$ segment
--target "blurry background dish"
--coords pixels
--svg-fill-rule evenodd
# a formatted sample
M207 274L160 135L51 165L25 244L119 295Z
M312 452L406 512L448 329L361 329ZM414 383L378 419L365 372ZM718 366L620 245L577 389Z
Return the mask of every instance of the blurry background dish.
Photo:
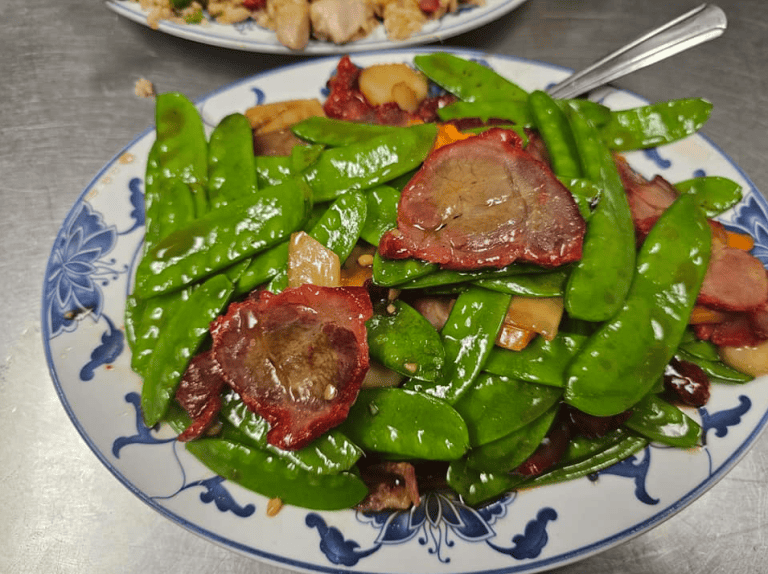
M150 18L150 12L142 9L138 1L130 0L106 0L107 7L119 14L134 21L172 35L202 43L245 51L294 54L338 54L423 44L439 41L469 31L492 21L522 4L527 0L473 0L460 4L457 10L434 20L428 20L410 36L395 40L389 38L383 25L376 26L366 37L341 44L312 38L302 50L293 50L280 42L275 32L258 24L252 18L232 24L221 24L207 14L200 24L186 24L181 21L165 20L155 21L154 17ZM393 24L399 31L396 36L403 35L403 25Z
M763 378L743 386L717 385L708 405L697 412L704 430L704 447L688 451L651 446L637 455L594 476L503 498L478 510L438 493L424 497L422 505L412 511L365 516L354 511L314 512L287 506L271 519L266 513L267 499L225 481L203 467L180 446L169 429L146 429L136 413L140 379L132 372L120 327L131 273L142 239L141 194L147 154L154 136L149 128L102 169L76 202L59 230L45 273L42 333L49 368L62 403L78 431L103 464L129 489L158 512L202 536L244 554L293 569L322 572L336 571L340 563L350 571L387 574L418 571L426 574L449 571L472 573L500 571L531 572L558 566L594 554L651 529L698 498L726 474L751 447L768 421L768 379ZM728 177L743 185L745 199L719 219L756 237L756 253L764 265L768 260L768 239L762 231L768 224L768 203L742 171L708 139L698 135L658 149L627 154L629 162L645 175L659 173L672 182L700 172ZM259 96L270 102L293 98L299 85L308 97L319 96L339 59L333 56L262 73L217 91L198 102L203 118L211 127L228 113L246 110ZM492 56L469 50L454 50L457 55L481 60L527 89L544 88L568 75L563 68L505 56ZM415 50L392 50L382 53L353 56L358 65L410 61ZM644 104L645 100L626 91L609 92L603 103L617 109ZM74 315L60 304L64 292L74 292L92 311ZM726 512L739 512L735 503Z

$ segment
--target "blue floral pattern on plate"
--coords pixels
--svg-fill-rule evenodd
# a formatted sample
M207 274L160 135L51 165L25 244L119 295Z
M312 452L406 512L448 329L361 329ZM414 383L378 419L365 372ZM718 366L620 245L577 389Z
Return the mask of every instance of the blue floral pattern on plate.
M734 464L756 438L768 419L768 396L763 383L717 388L708 406L690 414L699 418L704 430L704 443L699 451L684 452L652 445L622 462L579 481L505 496L480 508L469 507L450 492L427 493L419 506L406 511L367 514L353 511L326 513L287 508L278 516L291 523L292 544L264 545L258 531L271 526L265 514L266 500L216 476L188 455L165 427L146 428L140 415L139 380L132 372L122 327L125 298L144 230L142 176L152 136L150 130L133 142L98 175L69 212L53 245L44 280L42 303L43 337L52 377L66 410L92 450L125 485L158 511L204 536L252 556L306 571L338 572L338 566L356 572L531 572L591 554L655 525L704 492ZM260 102L284 99L298 83L321 91L337 60L327 59L304 63L251 78L213 94L199 104L209 128L228 113ZM708 155L707 171L742 181L746 199L720 218L726 226L755 236L755 255L768 265L768 208L765 200L732 162L703 137L681 143ZM630 156L631 164L674 181L705 173L674 145ZM543 64L467 51L456 51L518 78L526 89L557 81L567 72ZM603 512L608 502L628 518L614 530L583 529L582 512ZM687 459L688 472L679 490L661 488L653 476L674 469L682 456ZM409 60L415 52L394 51L356 58L362 63ZM609 94L607 104L619 107L644 103L628 93Z

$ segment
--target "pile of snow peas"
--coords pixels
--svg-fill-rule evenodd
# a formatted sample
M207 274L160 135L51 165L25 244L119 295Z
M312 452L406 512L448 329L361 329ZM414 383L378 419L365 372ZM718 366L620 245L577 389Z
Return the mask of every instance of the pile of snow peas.
M445 461L447 484L473 506L512 490L569 480L599 471L635 453L653 441L689 449L700 443L701 429L697 422L662 397L664 368L674 356L700 365L712 380L739 384L752 379L722 363L713 344L697 340L686 326L709 260L711 238L707 219L740 201L740 186L722 177L704 177L677 184L681 194L637 249L627 200L612 153L661 145L692 135L707 121L712 105L700 98L678 100L618 111L584 100L554 100L542 90L528 92L484 66L443 52L417 56L413 63L430 81L459 99L438 112L441 119L498 118L523 135L525 127L538 131L546 144L553 171L572 193L588 225L581 261L555 270L517 262L500 269L457 272L415 259L390 260L374 255L372 284L409 292L456 297L446 324L439 332L402 297L378 307L367 324L370 359L401 375L400 387L362 389L345 422L298 451L285 451L266 443L267 423L245 406L235 392L225 392L217 433L187 443L186 448L213 471L263 495L302 507L331 510L355 507L368 493L355 464L370 452L385 459ZM191 356L210 345L208 324L233 301L260 287L276 292L287 289L289 237L302 230L346 261L358 242L375 246L386 231L395 227L400 191L432 150L438 130L434 123L401 127L359 124L315 116L292 126L293 133L306 142L286 156L254 156L250 123L240 112L225 117L208 137L195 105L179 93L156 96L156 139L148 155L145 183L146 236L133 290L126 303L125 324L134 369L143 379L141 406L145 422L150 427L164 421L179 432L192 422L173 399ZM618 429L599 439L575 439L559 464L532 478L513 472L542 444L564 403L597 417L633 410L630 418ZM563 297L566 313L554 339L535 338L523 351L512 351L493 345L513 296Z

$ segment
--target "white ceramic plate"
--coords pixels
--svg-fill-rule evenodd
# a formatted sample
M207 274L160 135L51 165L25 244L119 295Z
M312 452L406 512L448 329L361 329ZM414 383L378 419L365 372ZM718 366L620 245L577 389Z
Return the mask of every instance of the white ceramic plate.
M512 495L477 511L448 496L430 493L412 512L385 513L370 517L353 511L317 512L286 506L275 518L266 517L266 499L214 475L176 443L168 428L146 429L137 411L141 380L131 370L122 325L125 299L143 236L143 173L154 132L150 128L114 157L86 188L63 223L52 250L45 277L42 316L44 345L55 387L69 416L94 453L127 488L156 510L195 533L250 556L289 568L314 572L419 573L458 573L531 572L575 561L636 536L673 515L713 486L747 451L768 421L768 378L741 385L714 385L709 405L689 413L703 424L705 441L702 449L682 450L652 446L624 462L588 478ZM736 180L744 187L745 199L721 219L729 226L756 237L755 254L768 263L768 204L741 170L707 138L696 136L649 152L628 154L630 162L647 177L659 173L673 182L704 174L719 175ZM225 115L260 102L320 95L338 60L334 57L310 61L252 77L217 91L199 102L205 121L211 126ZM479 59L527 89L542 88L567 76L566 70L535 62L457 50L458 55ZM352 57L360 65L394 61L411 61L414 51L395 51ZM614 92L604 101L615 109L644 104L643 99L625 92Z
M483 6L465 6L455 13L428 23L418 32L406 40L394 41L387 38L383 26L378 26L367 38L341 45L312 39L302 52L291 50L278 42L274 32L259 26L251 20L233 25L221 25L209 18L203 25L185 25L162 20L159 25L160 31L196 42L240 50L255 52L316 55L321 54L342 54L363 51L383 50L440 41L474 29L495 20L525 2L527 0L487 0ZM142 10L137 2L130 0L106 0L106 6L119 14L143 25L147 25L147 12Z

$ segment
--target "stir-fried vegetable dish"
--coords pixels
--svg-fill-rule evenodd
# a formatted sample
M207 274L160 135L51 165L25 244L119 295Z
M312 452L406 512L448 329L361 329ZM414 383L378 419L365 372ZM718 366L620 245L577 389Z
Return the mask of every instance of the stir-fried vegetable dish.
M554 100L543 90L528 92L483 65L441 52L417 56L413 63L358 68L347 56L339 61L326 101L276 102L227 115L207 136L196 107L180 93L161 93L156 100L157 137L148 156L145 184L146 236L125 318L133 368L143 379L141 408L146 425L168 422L191 453L219 475L283 503L318 509L403 509L418 503L426 489L453 489L468 504L477 505L509 492L594 474L655 442L686 449L701 444L701 428L689 408L706 405L712 384L740 384L768 371L768 277L760 261L751 255L752 238L731 231L713 219L742 199L738 184L714 175L674 183L636 173L620 153L669 143L693 135L708 119L712 105L702 99L677 100L617 111L587 100Z

